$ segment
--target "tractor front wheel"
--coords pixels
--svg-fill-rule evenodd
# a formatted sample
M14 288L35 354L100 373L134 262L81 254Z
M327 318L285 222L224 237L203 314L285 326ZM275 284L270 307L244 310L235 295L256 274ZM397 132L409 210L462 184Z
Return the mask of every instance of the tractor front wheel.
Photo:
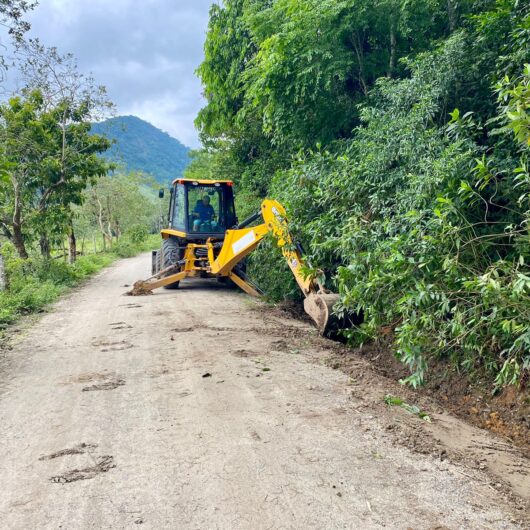
M175 264L183 258L184 254L184 249L179 244L178 239L171 237L163 240L161 252L161 270L165 269ZM180 282L175 282L164 287L167 289L177 289ZM173 271L165 275L167 276L175 273L177 271Z

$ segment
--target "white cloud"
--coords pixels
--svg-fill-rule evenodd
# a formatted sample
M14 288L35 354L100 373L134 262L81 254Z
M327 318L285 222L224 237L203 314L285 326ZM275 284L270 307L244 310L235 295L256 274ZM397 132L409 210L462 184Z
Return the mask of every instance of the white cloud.
M80 69L84 72L92 72L98 83L106 85L110 96L117 105L119 114L134 114L153 123L188 145L196 147L199 141L192 122L203 103L200 84L193 72L202 60L203 46L211 0L41 0L40 4L28 18L32 24L30 36L39 37L45 45L58 47L62 53L72 52L78 59Z

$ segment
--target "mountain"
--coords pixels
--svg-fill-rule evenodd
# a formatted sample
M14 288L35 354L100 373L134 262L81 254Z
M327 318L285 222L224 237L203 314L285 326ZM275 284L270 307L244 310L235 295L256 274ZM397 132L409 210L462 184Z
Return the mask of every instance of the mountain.
M122 166L128 171L139 171L150 174L161 184L165 186L174 179L181 177L183 171L189 163L188 153L190 149L168 134L149 123L135 116L119 116L102 122L93 124L92 129L93 133L103 135L110 139L115 140L115 144L104 154L106 158Z

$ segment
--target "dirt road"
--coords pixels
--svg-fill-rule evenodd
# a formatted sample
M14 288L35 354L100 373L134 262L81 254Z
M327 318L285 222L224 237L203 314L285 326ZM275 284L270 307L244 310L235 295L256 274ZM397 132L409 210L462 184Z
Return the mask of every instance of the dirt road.
M244 295L209 282L186 284L180 291L159 291L153 296L133 298L123 296L125 286L144 276L149 267L149 256L121 261L66 298L20 338L11 351L4 353L0 369L0 527L10 529L150 528L155 529L332 529L483 529L522 528L515 506L491 486L488 478L435 455L415 453L397 443L384 417L352 394L349 377L325 365L326 348L308 324L281 316Z

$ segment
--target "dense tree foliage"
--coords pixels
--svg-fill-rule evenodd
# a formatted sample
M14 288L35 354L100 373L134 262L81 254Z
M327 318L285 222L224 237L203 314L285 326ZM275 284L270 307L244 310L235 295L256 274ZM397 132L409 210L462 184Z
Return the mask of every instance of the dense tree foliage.
M71 225L71 204L79 204L82 199L82 193L88 184L97 178L106 175L109 166L97 156L111 145L107 139L90 134L90 124L86 118L90 107L86 101L75 107L63 100L56 106L47 111L41 91L34 91L24 98L14 97L0 107L0 160L4 174L4 184L0 189L0 226L8 238L12 240L21 258L27 258L26 242L39 235L42 241L51 233L61 233L65 226ZM49 256L49 246L44 246L43 253Z
M213 171L234 178L248 208L254 208L261 197L269 193L287 204L295 231L304 243L313 264L326 270L334 288L341 292L341 309L365 313L363 325L345 332L356 343L392 336L397 356L411 368L410 384L421 384L430 357L450 358L458 368L492 374L498 386L519 382L530 366L530 279L528 150L529 146L530 18L528 4L516 0L420 1L398 0L230 0L212 8L203 64L199 68L208 103L196 119L207 151L195 155L195 170ZM284 271L269 272L277 261L272 248L254 262L254 273L271 294L286 293Z
M162 211L157 209L153 187L155 183L141 174L122 174L118 173L106 178L100 179L84 191L84 199L81 206L75 209L76 216L75 225L80 236L86 238L93 238L96 232L101 235L104 247L110 247L114 239L118 241L125 235L137 234L132 239L138 239L138 233L147 234L161 228L159 224Z
M0 0L0 27L7 31L7 33L16 46L24 42L23 38L25 34L30 28L30 25L24 16L37 5L37 0ZM2 49L0 52L0 82L5 80L4 78L9 62L5 56L6 48L6 42L0 37L0 46Z

